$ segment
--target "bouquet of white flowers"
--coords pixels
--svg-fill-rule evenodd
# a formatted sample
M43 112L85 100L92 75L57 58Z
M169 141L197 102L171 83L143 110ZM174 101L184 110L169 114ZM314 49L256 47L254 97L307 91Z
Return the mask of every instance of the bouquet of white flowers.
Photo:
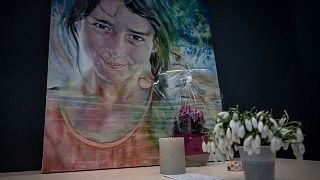
M238 146L243 146L244 151L248 153L248 155L252 155L253 153L260 154L260 146L270 146L271 151L274 153L282 148L286 151L290 144L293 152L297 159L303 159L303 155L305 151L305 148L303 144L304 136L301 129L301 123L296 121L289 121L289 116L286 110L280 119L274 119L271 112L263 110L259 111L254 108L248 111L241 113L238 106L234 108L229 108L229 110L218 113L216 123L213 130L207 131L209 139L208 143L202 142L202 148L204 152L213 153L213 159L222 161L231 159L234 155L234 150L238 151Z

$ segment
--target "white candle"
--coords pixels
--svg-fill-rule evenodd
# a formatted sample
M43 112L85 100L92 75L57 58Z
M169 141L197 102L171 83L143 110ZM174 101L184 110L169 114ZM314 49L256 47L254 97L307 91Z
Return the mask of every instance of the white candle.
M169 137L171 138L159 138L160 159L160 173L163 174L169 175L180 174L186 173L185 160L184 139L183 137L175 138Z

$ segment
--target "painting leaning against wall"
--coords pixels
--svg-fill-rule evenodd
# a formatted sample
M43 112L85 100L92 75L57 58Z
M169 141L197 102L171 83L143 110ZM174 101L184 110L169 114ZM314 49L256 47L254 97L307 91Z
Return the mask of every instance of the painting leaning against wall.
M221 109L221 102L216 69L207 9L203 1L199 0L58 0L52 0L48 69L42 173L99 169L159 165L158 137L170 137L178 108L185 103L189 103L203 110L208 123Z

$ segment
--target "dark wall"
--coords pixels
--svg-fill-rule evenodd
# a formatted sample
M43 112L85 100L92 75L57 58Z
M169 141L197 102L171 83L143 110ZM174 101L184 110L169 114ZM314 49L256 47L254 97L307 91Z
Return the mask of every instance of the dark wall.
M239 1L207 1L209 8L220 87L222 92L224 109L237 104L243 109L252 107L272 109L275 115L279 115L285 109L290 113L292 120L303 121L303 130L306 135L305 140L306 151L305 159L314 160L320 160L320 156L315 147L319 144L317 133L319 126L318 106L319 98L319 74L318 67L320 44L317 6L309 1L259 1L255 2ZM0 119L1 123L0 130L1 145L0 150L0 172L30 170L37 170L41 169L42 145L45 103L48 49L50 14L50 1L36 0L19 0L15 1L9 1L1 9L1 61L2 67L0 72L2 77L0 99L1 108ZM289 152L279 152L278 157L294 158Z
M213 43L215 51L220 87L223 97L223 108L226 109L230 106L239 105L241 109L249 109L254 106L265 109L272 109L275 116L280 116L284 109L288 111L291 120L301 121L303 124L303 130L306 135L304 143L306 147L305 159L320 160L320 155L316 149L320 142L318 138L318 134L320 126L320 119L318 115L320 98L318 85L320 77L319 67L320 54L320 26L319 13L314 2L310 1L235 1L211 1L207 0L209 6L211 18L211 25L214 39ZM277 157L294 158L291 151L281 151L277 153Z
M8 1L1 6L1 29L0 58L2 63L2 67L0 71L1 82L0 97L0 103L1 107L0 120L1 124L0 129L0 136L1 140L0 151L0 172L7 171L36 170L41 168L42 149L45 103L47 68L49 34L50 12L50 1L37 0L18 0L16 1Z

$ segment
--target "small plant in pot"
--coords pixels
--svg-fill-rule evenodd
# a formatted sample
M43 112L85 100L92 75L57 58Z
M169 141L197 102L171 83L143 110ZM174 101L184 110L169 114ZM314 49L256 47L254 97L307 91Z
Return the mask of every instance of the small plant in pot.
M303 159L303 155L305 151L305 148L303 144L304 136L301 129L302 124L297 121L289 121L289 116L286 110L280 119L275 119L273 116L271 111L252 109L244 112L240 112L239 107L238 106L230 108L226 111L218 112L216 123L213 130L208 132L209 139L208 143L203 142L202 145L203 150L213 154L213 158L217 161L222 161L231 159L234 155L234 150L238 151L240 145L241 148L240 156L243 161L242 156L247 155L253 161L255 161L266 151L273 156L273 161L274 163L275 153L282 148L286 151L291 146L294 154L297 159ZM255 169L255 174L257 174L257 178L261 178L261 174L257 173L257 169ZM273 167L273 175L267 177L274 180L274 165ZM247 178L246 169L246 165L244 165L245 174Z
M202 111L192 107L191 105L186 105L181 107L178 111L177 118L174 122L173 137L184 137L185 148L186 162L186 166L199 166L206 165L209 157L209 153L202 151L202 142L208 142L207 134L204 131L204 125L205 123L204 114Z

